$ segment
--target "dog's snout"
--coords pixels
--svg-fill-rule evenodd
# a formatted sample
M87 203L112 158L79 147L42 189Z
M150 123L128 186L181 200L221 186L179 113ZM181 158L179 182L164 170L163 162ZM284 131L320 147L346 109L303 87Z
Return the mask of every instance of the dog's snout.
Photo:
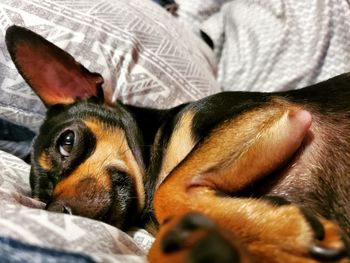
M47 204L45 209L52 212L63 213L68 214L72 214L71 208L61 202L54 201Z

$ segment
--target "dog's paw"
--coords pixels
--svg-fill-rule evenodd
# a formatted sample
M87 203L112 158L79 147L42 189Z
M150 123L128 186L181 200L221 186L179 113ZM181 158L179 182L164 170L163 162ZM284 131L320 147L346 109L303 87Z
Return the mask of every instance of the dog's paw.
M216 217L209 217L196 213L190 213L180 217L176 217L167 222L162 226L149 255L150 262L232 262L287 263L350 262L347 257L347 247L343 240L339 227L331 221L316 217L303 209L279 197L266 197L260 200L241 199L239 207L245 212L231 210Z
M163 233L160 238L158 236L158 249L157 256L152 255L157 245L153 247L150 256L150 262L183 262L200 263L204 262L231 263L245 263L252 262L247 252L243 246L237 242L231 234L226 233L220 229L218 227L213 221L199 213L190 213L180 218L175 219L170 222L167 222L166 231L163 227ZM152 261L153 258L157 260Z
M274 196L267 196L263 199L278 207L286 206L286 208L297 209L300 222L294 222L294 225L303 225L303 223L307 223L312 232L312 243L305 249L307 253L306 257L317 262L344 262L341 260L349 261L345 258L349 256L347 251L349 247L344 240L341 232L339 226L331 221L312 215L310 212L303 208L293 205L282 197ZM294 241L297 246L299 241L298 240L297 236ZM302 232L299 239L304 239L303 233ZM284 243L282 240L280 244ZM289 250L288 253L292 253Z
M163 239L161 243L161 248L164 253L169 253L178 251L189 247L188 258L187 257L188 262L216 262L220 263L229 262L235 263L236 262L240 262L241 255L241 250L226 237L219 230L214 222L208 218L198 213L189 213L183 217L173 229L171 229Z
M338 261L346 257L347 257L347 246L344 241L341 234L340 230L338 226L332 222L328 220L318 218L310 214L306 210L302 210L305 218L308 221L314 232L314 244L310 245L309 252L311 257L317 260L324 261Z

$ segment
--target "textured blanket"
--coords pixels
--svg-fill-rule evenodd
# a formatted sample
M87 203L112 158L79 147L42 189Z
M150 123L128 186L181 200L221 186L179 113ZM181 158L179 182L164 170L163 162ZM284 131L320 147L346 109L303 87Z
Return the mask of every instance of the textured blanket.
M275 91L300 88L350 70L350 5L348 0L177 0L180 25L168 13L159 11L160 7L146 0L54 0L0 0L0 7L0 126L0 148L8 150L21 157L26 155L35 132L42 121L46 109L19 76L10 60L3 41L5 29L13 23L25 26L42 34L72 53L90 69L102 72L107 81L105 88L111 99L121 99L125 102L148 106L167 107L225 90ZM29 176L29 166L12 155L0 151L0 262L145 262L145 255L153 240L151 236L142 229L128 234L108 225L88 219L67 215L49 213L43 210L43 204L30 199ZM203 31L213 40L215 47L216 65L213 60L214 54L186 29L191 29L195 32ZM219 85L214 79L216 66ZM17 127L15 134L12 127Z
M180 12L185 21L191 21L190 25L197 30L201 29L209 35L215 43L218 66L218 79L224 90L275 91L295 89L322 81L339 74L350 71L350 5L348 0L232 0L210 0L206 1L196 0L176 0L180 5Z

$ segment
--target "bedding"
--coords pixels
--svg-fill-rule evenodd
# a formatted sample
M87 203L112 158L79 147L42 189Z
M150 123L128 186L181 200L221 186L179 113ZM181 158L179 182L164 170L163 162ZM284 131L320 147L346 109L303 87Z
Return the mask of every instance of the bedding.
M277 91L301 88L330 78L337 75L350 71L350 37L349 33L350 23L350 9L348 0L312 0L308 1L298 0L230 0L210 0L206 1L196 0L177 0L180 14L186 17L186 21L191 20L191 24L195 26L195 31L204 31L214 42L218 68L217 79L223 90L266 91Z
M219 86L215 80L214 74L216 69L214 57L210 49L188 29L177 23L174 17L152 1L135 0L131 1L122 0L72 1L61 0L57 1L49 0L5 0L0 3L1 32L0 37L2 43L0 47L2 55L0 59L0 108L1 118L12 123L37 131L45 112L44 106L28 87L15 68L11 61L3 41L6 28L13 24L24 26L42 35L70 53L90 70L101 73L105 79L104 90L107 98L113 101L119 99L126 103L158 107L167 107L193 100L218 92ZM3 150L10 151L8 143L0 142Z
M11 262L18 262L24 258L29 262L73 261L78 262L143 262L153 239L145 230L140 229L126 233L103 223L84 218L47 212L43 210L43 204L31 199L28 179L30 166L15 156L27 159L31 143L44 117L45 108L19 75L11 61L3 41L6 28L13 24L24 26L40 34L69 52L90 70L100 72L105 79L104 89L111 102L119 99L126 103L158 107L170 107L186 101L195 100L222 90L245 90L272 91L299 88L350 70L350 51L348 30L350 26L350 10L348 1L326 0L321 2L316 0L309 1L275 0L267 2L263 0L178 0L178 17L173 16L152 1L142 0L1 0L0 8L0 150L0 219L0 259L7 258ZM213 52L199 37L201 31L210 37L215 45ZM172 1L157 1L165 3Z
M51 213L43 210L44 204L30 198L29 177L30 166L13 155L27 159L32 140L44 117L45 107L20 76L11 61L4 42L4 34L7 27L13 24L24 26L42 35L70 53L90 70L101 73L105 79L104 90L107 98L113 101L119 99L126 103L158 107L167 107L193 100L218 92L219 86L215 79L215 61L213 53L207 45L188 29L184 28L171 14L152 1L136 0L81 0L77 1L57 0L2 0L0 6L0 148L0 190L0 258L8 258L8 262L20 262L24 257L26 262L50 262L58 260L65 262L77 256L81 262L144 262L146 253L154 239L144 230L139 229L126 233L106 224L88 219L67 215ZM160 1L165 5L172 1Z

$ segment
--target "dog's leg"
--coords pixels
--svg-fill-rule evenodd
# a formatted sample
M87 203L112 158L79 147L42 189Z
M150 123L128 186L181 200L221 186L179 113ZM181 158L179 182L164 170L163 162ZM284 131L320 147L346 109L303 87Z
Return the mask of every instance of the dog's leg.
M290 263L295 262L309 263L322 262L350 262L345 257L346 252L340 239L338 227L329 221L317 218L300 210L295 206L289 205L280 210L273 206L265 206L264 201L256 202L255 208L251 201L240 200L241 210L256 208L250 215L238 211L234 218L219 220L212 220L200 214L190 213L180 216L172 217L163 224L149 255L150 262L238 262L243 263L248 262L279 263L286 262ZM238 220L235 222L228 222L232 220ZM228 210L233 208L226 206Z
M256 258L260 263L262 258L269 262L314 262L313 259L322 258L329 260L337 260L345 254L344 246L341 240L338 227L329 221L308 215L296 206L290 204L278 205L262 199L240 198L233 197L234 193L272 172L292 156L300 146L311 124L311 114L295 107L277 106L257 110L246 113L242 117L223 124L210 134L201 144L197 145L185 160L177 166L165 180L155 194L154 207L156 216L160 224L165 226L150 253L150 260L157 258L157 262L167 262L169 256L174 256L174 253L162 253L162 238L167 236L171 228L180 224L164 224L169 221L181 222L180 218L190 212L197 211L214 221L218 225L219 233L227 230L245 246L252 258ZM189 255L179 248L176 253L182 253L180 261L186 262L185 257Z
M189 213L182 217L175 217L163 224L152 247L149 257L150 262L170 262L174 263L189 262L212 262L221 263L228 262L233 263L237 262L244 263L252 262L252 258L243 245L238 242L231 233L223 229L218 228L215 222L199 213Z

